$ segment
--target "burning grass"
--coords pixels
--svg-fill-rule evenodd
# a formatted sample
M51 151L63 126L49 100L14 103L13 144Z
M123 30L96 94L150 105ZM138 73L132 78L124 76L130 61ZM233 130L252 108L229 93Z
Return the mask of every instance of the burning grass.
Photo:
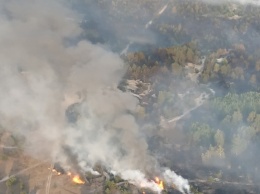
M141 178L141 180L139 176L135 176L130 178L128 183L129 183L139 190L143 194L147 193L151 193L152 191L156 193L160 193L164 191L174 190L178 191L178 190L182 192L179 188L175 186L174 178L174 174L170 174L170 175L163 177L155 176L156 177L150 179L146 179L145 177ZM67 176L71 183L78 185L83 185L87 183L88 183L87 176L88 175L85 175L68 170L64 170L60 165L56 164L55 164L52 170L50 167L49 171L50 170L54 173L59 176L60 175ZM126 181L120 177L109 173L107 173L106 178L102 180L107 180L107 182L102 183L106 185L105 188L110 190L112 191L121 190L122 188L128 190L132 190L131 187L125 186ZM168 180L169 176L170 176L171 180ZM100 174L100 176L106 176Z
M79 175L75 175L74 177L73 175L72 181L77 184L85 184L85 181L82 180Z
M160 177L155 177L155 182L161 190L164 190L164 185L163 181L158 178Z
M70 177L72 182L76 184L80 184L78 185L84 184L86 183L80 175L70 172L71 171L66 172L59 164L55 164L53 168L51 169L50 167L49 170L50 170L54 173L59 176L60 175L66 175Z

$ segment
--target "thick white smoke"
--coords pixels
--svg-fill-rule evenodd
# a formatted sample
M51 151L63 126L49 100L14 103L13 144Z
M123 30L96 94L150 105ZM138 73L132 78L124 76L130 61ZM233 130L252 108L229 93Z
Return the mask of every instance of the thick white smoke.
M132 184L139 185L141 187L145 188L149 188L154 191L158 193L159 193L163 190L160 188L159 188L157 184L153 181L148 181L143 173L137 170L127 170L123 172L122 171L121 175L123 179L129 180Z
M165 179L168 184L172 184L173 183L178 189L180 191L183 193L190 193L190 187L188 181L179 175L178 175L173 171L169 170L171 169L166 169L163 174L164 179Z
M65 18L74 18L80 20L76 13L66 6L67 1L42 1L38 0L32 1L0 0L0 111L1 125L7 130L18 136L25 137L24 149L30 154L39 158L47 158L51 161L57 161L69 165L69 157L74 156L78 166L84 170L91 171L91 167L98 163L118 173L124 178L136 184L144 183L144 185L158 192L158 187L152 182L145 179L144 173L155 167L156 163L149 155L145 139L141 136L134 118L131 113L135 111L138 102L132 95L119 91L116 87L124 73L124 64L118 55L107 50L101 45L94 45L85 40L74 44L69 43L81 33L80 27L75 23ZM69 122L65 112L71 105L76 106L75 110L78 117L74 122Z

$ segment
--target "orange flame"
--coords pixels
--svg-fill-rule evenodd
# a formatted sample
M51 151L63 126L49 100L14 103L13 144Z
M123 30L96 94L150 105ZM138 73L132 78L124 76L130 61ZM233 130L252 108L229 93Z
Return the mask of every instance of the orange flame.
M158 186L160 189L164 190L164 186L163 181L158 178L159 177L155 177L155 182Z
M85 184L85 181L81 180L79 176L77 175L73 177L72 181L77 184Z

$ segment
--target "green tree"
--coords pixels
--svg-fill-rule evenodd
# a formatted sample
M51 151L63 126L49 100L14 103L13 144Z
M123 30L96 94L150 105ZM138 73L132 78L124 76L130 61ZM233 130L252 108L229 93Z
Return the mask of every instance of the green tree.
M188 62L193 62L194 60L194 56L195 58L194 53L191 48L188 48L187 51L186 58Z
M250 78L250 83L253 84L257 84L257 79L255 74L253 74Z
M107 180L105 184L105 187L110 189L111 190L118 188L117 187L114 181Z
M214 147L210 145L209 149L204 153L203 152L201 156L203 161L204 162L208 162L214 160L218 158L219 159L223 159L225 158L225 154L224 149L222 146L214 146Z
M231 152L235 155L239 155L246 150L246 149L248 145L248 140L247 140L244 138L243 137L241 134L235 134L232 139L232 143Z
M186 60L185 51L181 48L177 48L175 54L175 60L180 64L184 64Z
M160 105L166 102L172 102L172 96L170 92L164 91L159 91L158 97L157 101L159 105L160 103Z
M164 91L159 91L159 92L157 100L158 104L160 104L164 103L164 102L166 98L166 92Z
M169 72L168 68L165 66L164 66L160 68L160 71L164 74L168 74Z
M239 111L235 111L232 116L232 122L234 123L238 123L242 122L243 118L243 116L241 112Z
M215 142L217 146L219 146L223 147L224 145L224 135L223 131L222 131L218 129L215 134L214 137Z
M197 189L199 188L196 188L193 186L191 186L191 192L194 194L204 194Z
M105 194L112 194L112 193L109 188L106 188L105 190Z
M214 72L217 72L215 73L219 72L220 68L220 66L217 62L214 66Z
M172 64L172 71L173 75L178 76L178 77L182 75L183 71L183 69L181 65L178 63L176 62Z
M254 121L252 125L252 127L254 127L257 132L260 132L260 114L257 114Z
M248 115L247 121L250 123L254 122L254 121L256 117L256 113L257 112L253 111L249 113L251 114Z
M226 75L228 74L228 67L226 65L222 65L220 68L220 70L221 74Z
M197 143L195 144L204 145L209 145L211 141L212 137L212 130L209 126L208 124L200 123L194 123L192 126L192 136L193 142Z
M24 183L20 182L20 190L23 190L25 188Z
M242 67L235 67L234 71L236 76L236 78L243 80L244 80L244 71Z
M260 71L260 60L258 60L255 65L255 69L256 71Z
M12 187L11 186L17 183L17 178L13 176L14 177L9 178L6 182L6 186L8 187Z
M205 73L202 74L202 79L203 83L207 83L209 80L209 74L205 72Z

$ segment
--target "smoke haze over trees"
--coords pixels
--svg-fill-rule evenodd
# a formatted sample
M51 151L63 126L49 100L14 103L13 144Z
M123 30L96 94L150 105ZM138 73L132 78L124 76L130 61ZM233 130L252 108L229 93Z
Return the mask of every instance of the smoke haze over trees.
M146 0L142 1L102 0L93 1L89 0L30 1L0 0L0 108L1 128L11 133L20 141L25 152L36 158L60 163L65 168L73 168L80 171L90 171L98 165L104 167L107 171L124 179L135 185L161 191L156 183L149 180L156 175L161 176L167 184L173 185L181 192L189 192L190 188L187 178L193 180L202 179L244 182L257 185L260 179L258 158L260 115L260 98L259 94L260 66L259 50L260 46L260 9L258 1L216 1L205 0L187 1L173 0L165 1ZM108 182L105 187L109 190L114 187L113 183ZM177 170L177 174L169 169Z

